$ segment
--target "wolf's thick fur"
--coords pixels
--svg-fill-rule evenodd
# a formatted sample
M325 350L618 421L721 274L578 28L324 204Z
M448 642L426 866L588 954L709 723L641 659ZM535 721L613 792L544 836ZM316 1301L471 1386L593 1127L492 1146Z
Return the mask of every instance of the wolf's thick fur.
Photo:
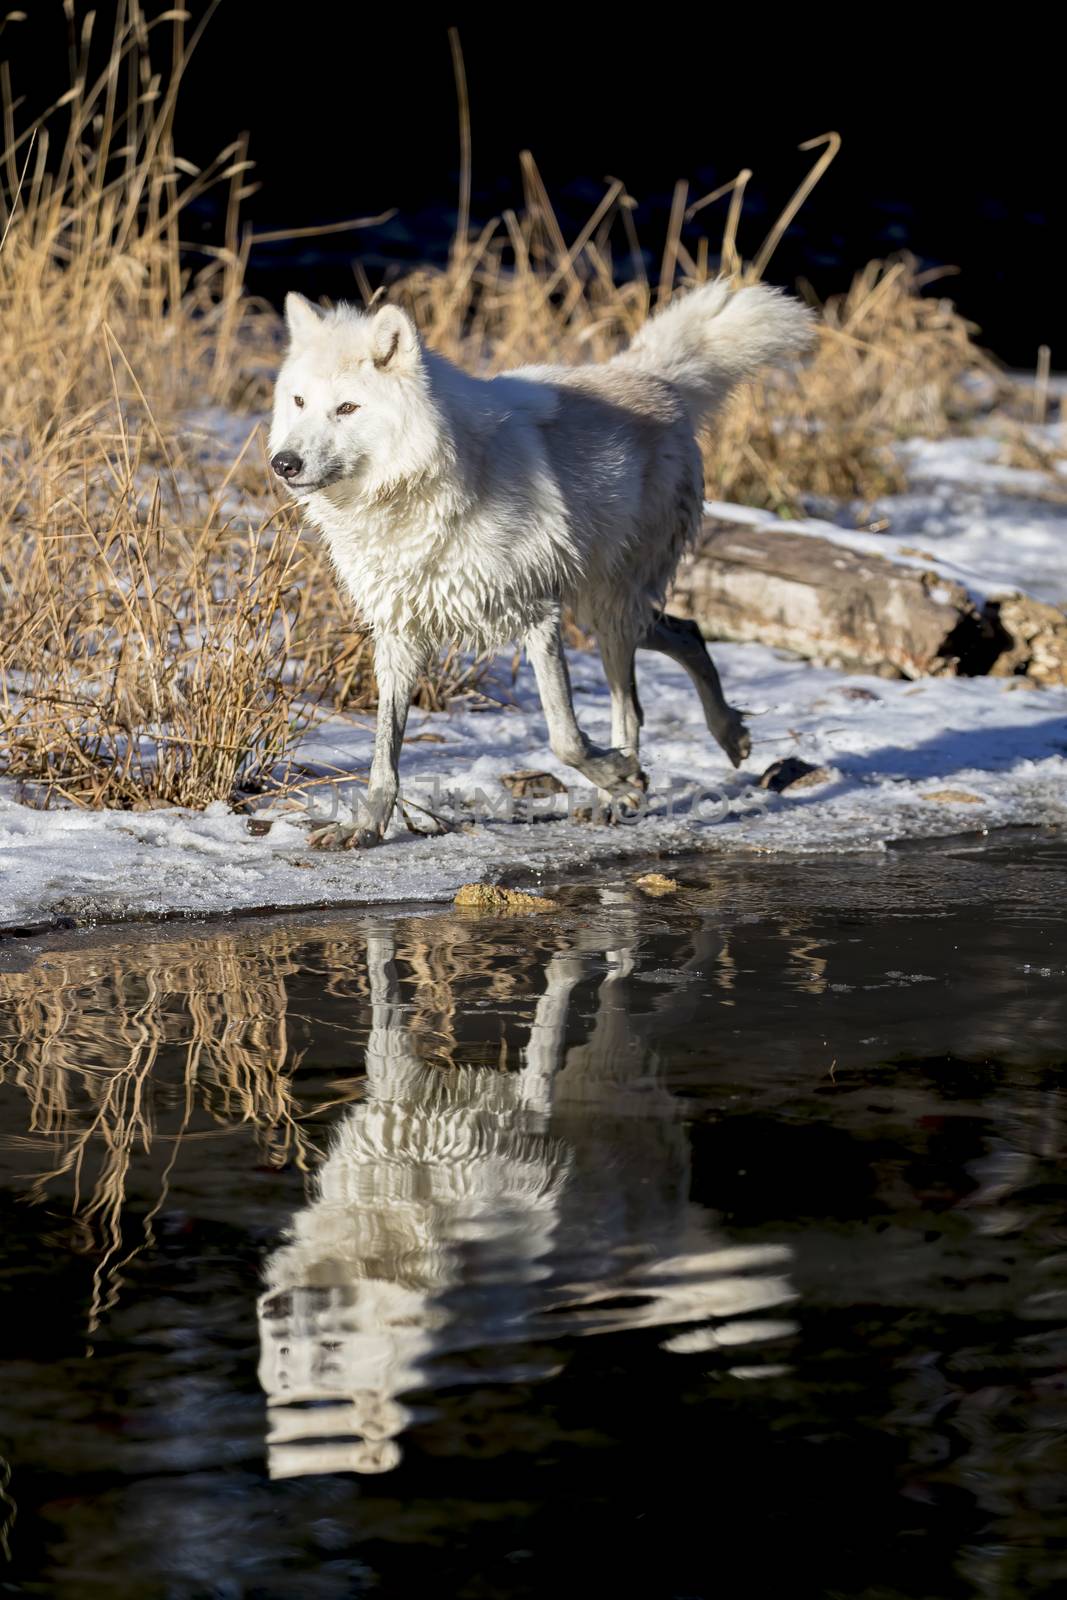
M344 305L323 314L297 295L286 298L290 347L278 378L270 443L272 461L326 537L337 571L374 636L381 708L364 821L335 831L332 842L372 843L385 831L396 800L398 755L412 689L430 654L457 638L478 649L523 638L536 673L553 751L609 796L621 800L644 785L637 754L641 716L632 673L636 647L661 649L681 660L698 686L712 732L737 765L749 749L741 718L726 703L699 635L658 619L667 587L701 515L704 476L695 434L739 381L765 363L799 353L810 341L810 315L799 303L762 284L731 291L721 280L699 288L649 319L627 350L604 365L524 368L487 381L469 376L423 347L408 316L393 305L368 314ZM565 604L597 636L611 693L613 749L592 747L576 723L558 624Z

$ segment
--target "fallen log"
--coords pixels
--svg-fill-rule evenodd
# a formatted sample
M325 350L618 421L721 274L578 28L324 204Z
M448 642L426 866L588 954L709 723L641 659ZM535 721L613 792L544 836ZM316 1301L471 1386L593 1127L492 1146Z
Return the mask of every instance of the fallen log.
M1067 614L1025 594L987 596L949 574L933 554L890 544L885 555L869 549L873 536L860 537L867 548L850 548L836 536L824 536L740 509L738 522L717 514L706 516L697 542L680 567L667 605L672 612L695 620L706 638L761 642L829 665L886 676L912 678L928 675L1021 675L1041 684L1067 684Z

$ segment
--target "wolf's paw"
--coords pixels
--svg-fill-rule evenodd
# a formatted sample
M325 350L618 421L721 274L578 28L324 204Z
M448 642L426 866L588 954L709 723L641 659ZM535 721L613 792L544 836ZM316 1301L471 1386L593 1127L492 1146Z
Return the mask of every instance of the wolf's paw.
M364 849L380 843L381 835L378 830L353 823L333 823L314 830L309 837L310 848L321 850Z
M751 752L751 736L740 712L732 711L730 721L716 737L734 767L738 768Z
M647 777L640 767L639 759L635 753L621 750L609 749L595 752L583 761L580 769L584 776L605 794L616 800L642 795L647 791L648 783Z
M601 793L594 804L582 805L573 808L570 814L574 822L606 827L616 826L637 819L644 808L644 796L632 793L620 796Z
M624 779L612 783L610 787L599 787L593 804L573 807L570 814L573 820L603 826L613 826L633 820L645 812L648 781L646 774L638 767L631 765L631 771ZM627 759L632 765L634 758L627 755Z

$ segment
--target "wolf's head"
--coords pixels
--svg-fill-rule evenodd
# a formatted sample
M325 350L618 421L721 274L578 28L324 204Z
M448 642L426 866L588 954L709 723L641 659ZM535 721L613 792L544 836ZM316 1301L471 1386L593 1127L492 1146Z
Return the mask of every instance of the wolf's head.
M424 469L437 444L425 359L414 324L404 311L390 304L368 314L344 304L323 313L297 293L287 295L284 312L291 342L276 382L270 440L271 464L275 472L299 498L346 483L358 488L399 481Z

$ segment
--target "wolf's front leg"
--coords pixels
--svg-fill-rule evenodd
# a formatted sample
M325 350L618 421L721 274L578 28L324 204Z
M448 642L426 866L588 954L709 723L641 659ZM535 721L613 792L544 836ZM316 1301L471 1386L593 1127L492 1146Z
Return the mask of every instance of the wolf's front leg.
M379 634L375 636L375 671L378 687L378 709L374 751L367 792L356 802L350 822L332 824L312 834L310 842L316 848L366 848L380 841L388 827L397 798L399 783L399 759L411 698L426 655L398 636Z
M604 749L594 746L578 725L573 706L571 686L560 630L560 607L555 605L548 609L544 618L526 635L526 645L535 674L547 724L552 751L559 759L576 768L590 783L613 799L634 803L646 788L647 781L641 769L636 750Z

